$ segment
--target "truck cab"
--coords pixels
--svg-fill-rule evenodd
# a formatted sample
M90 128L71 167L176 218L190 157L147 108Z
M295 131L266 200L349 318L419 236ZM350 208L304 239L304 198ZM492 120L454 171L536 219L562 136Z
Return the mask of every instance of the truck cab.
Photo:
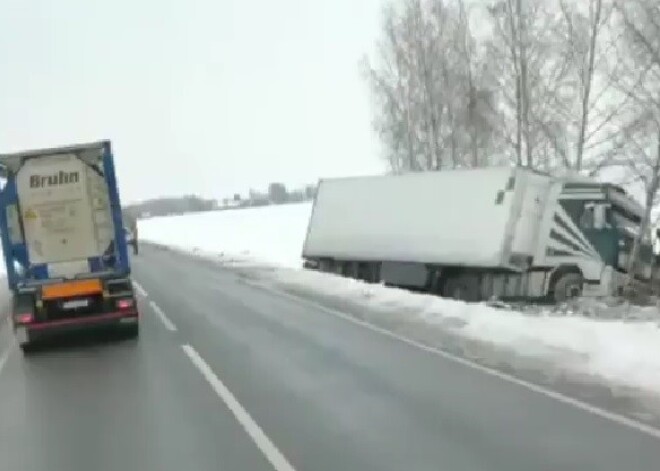
M0 191L0 231L9 287L13 296L12 322L19 343L24 350L41 337L67 330L77 330L91 326L122 325L132 336L138 333L138 312L131 279L130 265L110 141L5 154L0 155L0 173L6 180Z
M612 184L595 183L565 183L559 198L559 204L577 227L592 250L594 256L602 261L601 273L608 269L612 271L608 285L594 283L597 278L595 273L585 274L587 279L593 281L587 284L586 289L602 295L619 293L627 276L635 239L640 232L645 209L620 187ZM639 258L634 283L643 290L649 289L653 273L654 257L652 232L650 228L642 236L639 252Z

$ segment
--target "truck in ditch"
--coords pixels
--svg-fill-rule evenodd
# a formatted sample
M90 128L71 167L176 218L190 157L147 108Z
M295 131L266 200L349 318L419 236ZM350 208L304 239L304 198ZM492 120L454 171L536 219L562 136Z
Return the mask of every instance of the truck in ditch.
M606 296L620 293L626 281L630 254L643 217L643 208L620 187L577 176L556 177L522 168L490 168L320 180L303 249L305 267L375 282L434 292L446 297L472 301L505 300L563 302L576 296ZM654 276L654 257L651 234L649 230L642 238L639 263L634 282L641 289L648 289Z
M111 145L107 140L93 143L0 155L0 174L4 180L0 193L0 232L9 288L13 297L11 319L19 345L25 350L43 337L68 331L103 326L116 326L132 337L139 334L139 316L131 278L130 264Z

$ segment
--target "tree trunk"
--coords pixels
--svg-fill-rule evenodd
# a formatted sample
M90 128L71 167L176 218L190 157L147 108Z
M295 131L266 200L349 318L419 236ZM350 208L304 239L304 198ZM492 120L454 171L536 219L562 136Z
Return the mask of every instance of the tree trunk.
M478 137L477 135L476 110L477 103L476 98L476 93L474 87L471 70L468 70L468 85L469 89L468 108L468 118L469 126L472 167L475 168L479 167L478 145L477 141Z
M416 171L418 166L416 160L413 141L412 122L410 110L411 108L411 101L408 91L403 83L402 75L403 65L400 57L397 56L397 67L398 71L397 78L397 87L400 99L404 102L403 104L405 124L405 139L407 163L407 171Z
M519 167L523 165L522 152L522 96L521 81L519 53L519 34L517 28L519 24L520 15L518 15L514 12L511 0L508 0L506 5L509 22L511 38L510 50L511 54L511 59L514 70L515 80L516 114L516 138L515 143L516 163ZM516 11L520 13L521 7L520 0L517 3Z
M651 264L651 269L650 267L651 275L651 284L652 294L657 296L659 294L658 291L658 280L656 276L655 277L655 272L657 265L657 258L655 250L654 249Z
M522 7L522 0L517 0L518 36L519 51L520 71L520 93L521 115L521 121L524 132L525 150L526 160L525 165L530 168L533 168L531 138L529 116L529 97L528 88L527 65L526 48L525 25L526 18L524 17Z
M649 221L653 203L649 204L649 198L650 190L647 194L645 212L641 223L639 232L635 238L628 265L627 292L632 294L633 288L633 284L635 277L639 270L639 261L642 243L644 236L648 230Z
M576 153L576 160L575 169L579 172L582 168L583 154L585 143L585 135L589 117L589 104L594 71L595 53L597 43L598 29L601 18L602 8L602 0L596 0L596 7L592 25L589 49L588 65L586 73L582 78L584 86L584 92L582 102L582 113Z
M463 48L467 79L468 93L467 118L468 122L468 130L470 142L470 161L473 168L479 167L478 132L477 125L477 95L472 68L473 60L470 41L472 37L470 32L469 19L466 12L464 0L458 0L460 14Z
M640 226L640 230L635 239L631 253L628 266L627 291L631 292L635 275L638 269L641 246L644 236L648 231L653 207L653 203L657 194L660 183L660 133L659 131L655 164L654 162L650 183L646 189L645 210L643 218Z
M522 154L522 119L521 86L519 76L516 85L516 144L516 149L517 165L521 167L523 163Z
M453 105L451 102L447 104L447 118L449 123L450 135L450 158L454 169L458 167L458 160L456 154L456 142L455 125Z

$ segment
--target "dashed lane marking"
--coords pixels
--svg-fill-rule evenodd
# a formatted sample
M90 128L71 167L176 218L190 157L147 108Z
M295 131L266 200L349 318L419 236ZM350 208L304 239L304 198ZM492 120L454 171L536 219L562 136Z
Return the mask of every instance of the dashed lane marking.
M177 327L154 301L150 301L150 306L160 320L167 330L172 331L172 332L177 331Z
M268 437L247 411L218 377L206 362L192 346L183 344L182 349L192 362L195 367L199 370L215 392L221 399L269 462L276 471L295 471L295 469L281 452Z

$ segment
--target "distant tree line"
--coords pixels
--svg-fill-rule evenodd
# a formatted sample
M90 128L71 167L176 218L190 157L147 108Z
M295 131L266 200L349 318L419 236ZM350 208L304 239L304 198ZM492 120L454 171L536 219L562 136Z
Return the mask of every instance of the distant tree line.
M313 199L316 191L316 185L307 185L300 189L288 190L285 184L277 182L269 184L268 191L264 193L251 189L249 193L249 199L245 202L249 205L281 204L295 202L300 202Z
M288 190L284 184L275 182L270 184L266 192L261 192L254 190L250 190L246 198L237 193L230 198L225 198L220 202L214 199L205 199L195 195L188 195L180 197L164 197L147 200L139 203L128 205L123 209L127 221L133 221L139 218L178 215L197 212L240 208L300 202L307 201L313 199L316 191L316 185L307 185L300 189Z
M210 199L204 199L194 195L187 195L180 197L164 197L147 200L142 202L130 205L125 207L124 212L129 218L134 219L146 216L152 217L159 216L183 214L187 213L213 210L218 208L218 204L216 200Z

